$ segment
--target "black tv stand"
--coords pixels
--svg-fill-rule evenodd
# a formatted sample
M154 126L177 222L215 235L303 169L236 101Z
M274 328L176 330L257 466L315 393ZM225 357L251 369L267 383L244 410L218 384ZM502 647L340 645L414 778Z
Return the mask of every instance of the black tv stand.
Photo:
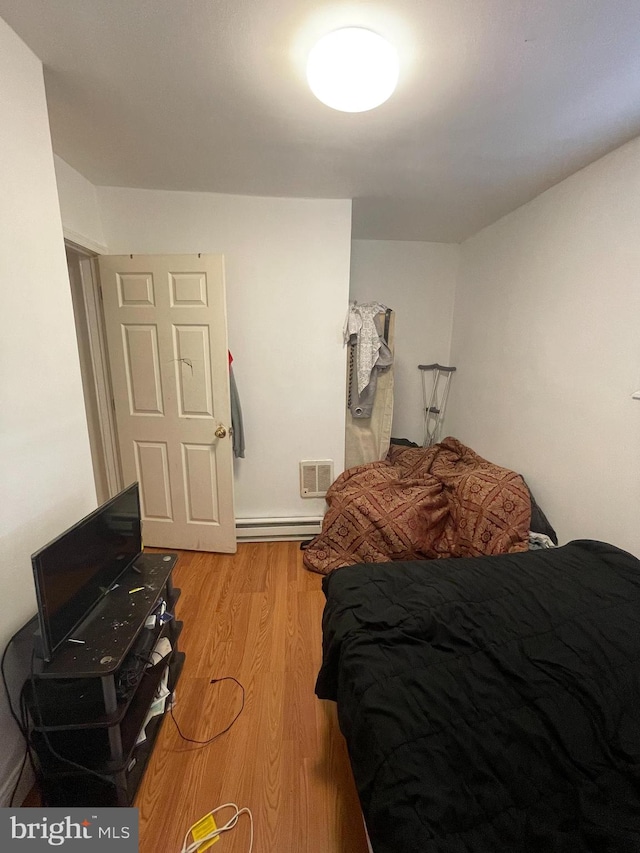
M184 654L177 649L182 623L175 620L175 606L181 592L173 586L171 575L177 559L175 554L144 554L117 581L109 592L48 662L33 657L32 673L25 684L25 699L29 714L29 737L36 759L36 769L44 806L131 806L164 717L164 712L147 719L159 688L166 685L169 695L166 701L156 702L156 709L168 708L184 662ZM170 641L171 652L161 660L148 659L156 643L163 636Z

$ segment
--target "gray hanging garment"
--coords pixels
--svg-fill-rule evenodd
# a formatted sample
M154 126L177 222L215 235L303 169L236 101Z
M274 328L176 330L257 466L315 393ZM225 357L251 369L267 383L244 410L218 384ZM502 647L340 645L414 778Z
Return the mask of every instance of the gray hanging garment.
M233 453L236 458L244 458L245 454L245 442L242 412L236 383L232 367L233 366L229 365L230 393L232 436L232 445Z
M376 392L378 375L382 371L389 369L393 362L393 354L381 336L379 342L378 358L371 371L370 380L366 387L358 394L356 370L352 372L351 377L350 411L353 417L362 419L371 418Z

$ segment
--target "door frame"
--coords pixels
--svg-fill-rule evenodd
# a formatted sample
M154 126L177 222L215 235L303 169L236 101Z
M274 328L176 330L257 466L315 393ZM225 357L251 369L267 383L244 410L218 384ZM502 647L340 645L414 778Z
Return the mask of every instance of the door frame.
M76 294L82 297L74 300L74 312L77 324L81 326L84 339L87 343L84 354L86 362L90 365L91 387L84 390L84 401L89 421L91 413L99 426L98 434L91 435L91 449L98 502L102 503L123 489L123 481L119 453L113 394L107 351L102 298L97 259L97 253L69 239L64 239L70 278L75 275L77 284Z

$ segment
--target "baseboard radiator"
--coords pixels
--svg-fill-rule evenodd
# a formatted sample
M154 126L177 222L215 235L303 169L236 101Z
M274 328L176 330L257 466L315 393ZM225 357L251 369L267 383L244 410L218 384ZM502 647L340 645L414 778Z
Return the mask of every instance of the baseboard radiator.
M236 534L238 541L243 542L302 540L312 538L321 532L322 517L279 517L274 518L242 518L236 519Z

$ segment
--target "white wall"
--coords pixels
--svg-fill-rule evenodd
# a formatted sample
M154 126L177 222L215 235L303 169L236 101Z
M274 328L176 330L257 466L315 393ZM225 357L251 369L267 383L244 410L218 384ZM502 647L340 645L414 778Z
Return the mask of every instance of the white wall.
M237 518L319 516L324 511L324 500L300 498L298 462L303 459L334 459L336 476L344 464L344 404L345 354L342 344L342 330L348 302L351 213L351 201L262 198L225 195L112 188L97 188L105 240L111 253L223 253L225 258L229 343L245 421L246 459L236 461L235 493Z
M586 168L462 244L462 261L455 307L452 357L459 369L453 389L448 429L484 456L522 472L563 541L577 537L603 539L640 555L640 403L630 398L640 384L640 142L636 140Z
M0 443L2 510L0 517L1 552L0 581L4 605L0 610L0 641L3 648L13 633L36 612L30 554L92 509L96 503L60 214L59 210L41 64L11 30L0 20L0 249L0 284L4 322L0 343L0 397L2 404ZM25 748L2 695L0 702L0 804L6 805Z
M106 252L104 236L98 203L96 187L76 170L58 156L54 154L54 161L60 208L65 237L82 246L101 254Z
M394 411L392 435L423 443L422 391L421 378L416 365L435 362L449 364L455 289L460 250L460 245L422 242L378 241L355 240L352 245L351 280L350 298L359 302L380 301L395 311Z

